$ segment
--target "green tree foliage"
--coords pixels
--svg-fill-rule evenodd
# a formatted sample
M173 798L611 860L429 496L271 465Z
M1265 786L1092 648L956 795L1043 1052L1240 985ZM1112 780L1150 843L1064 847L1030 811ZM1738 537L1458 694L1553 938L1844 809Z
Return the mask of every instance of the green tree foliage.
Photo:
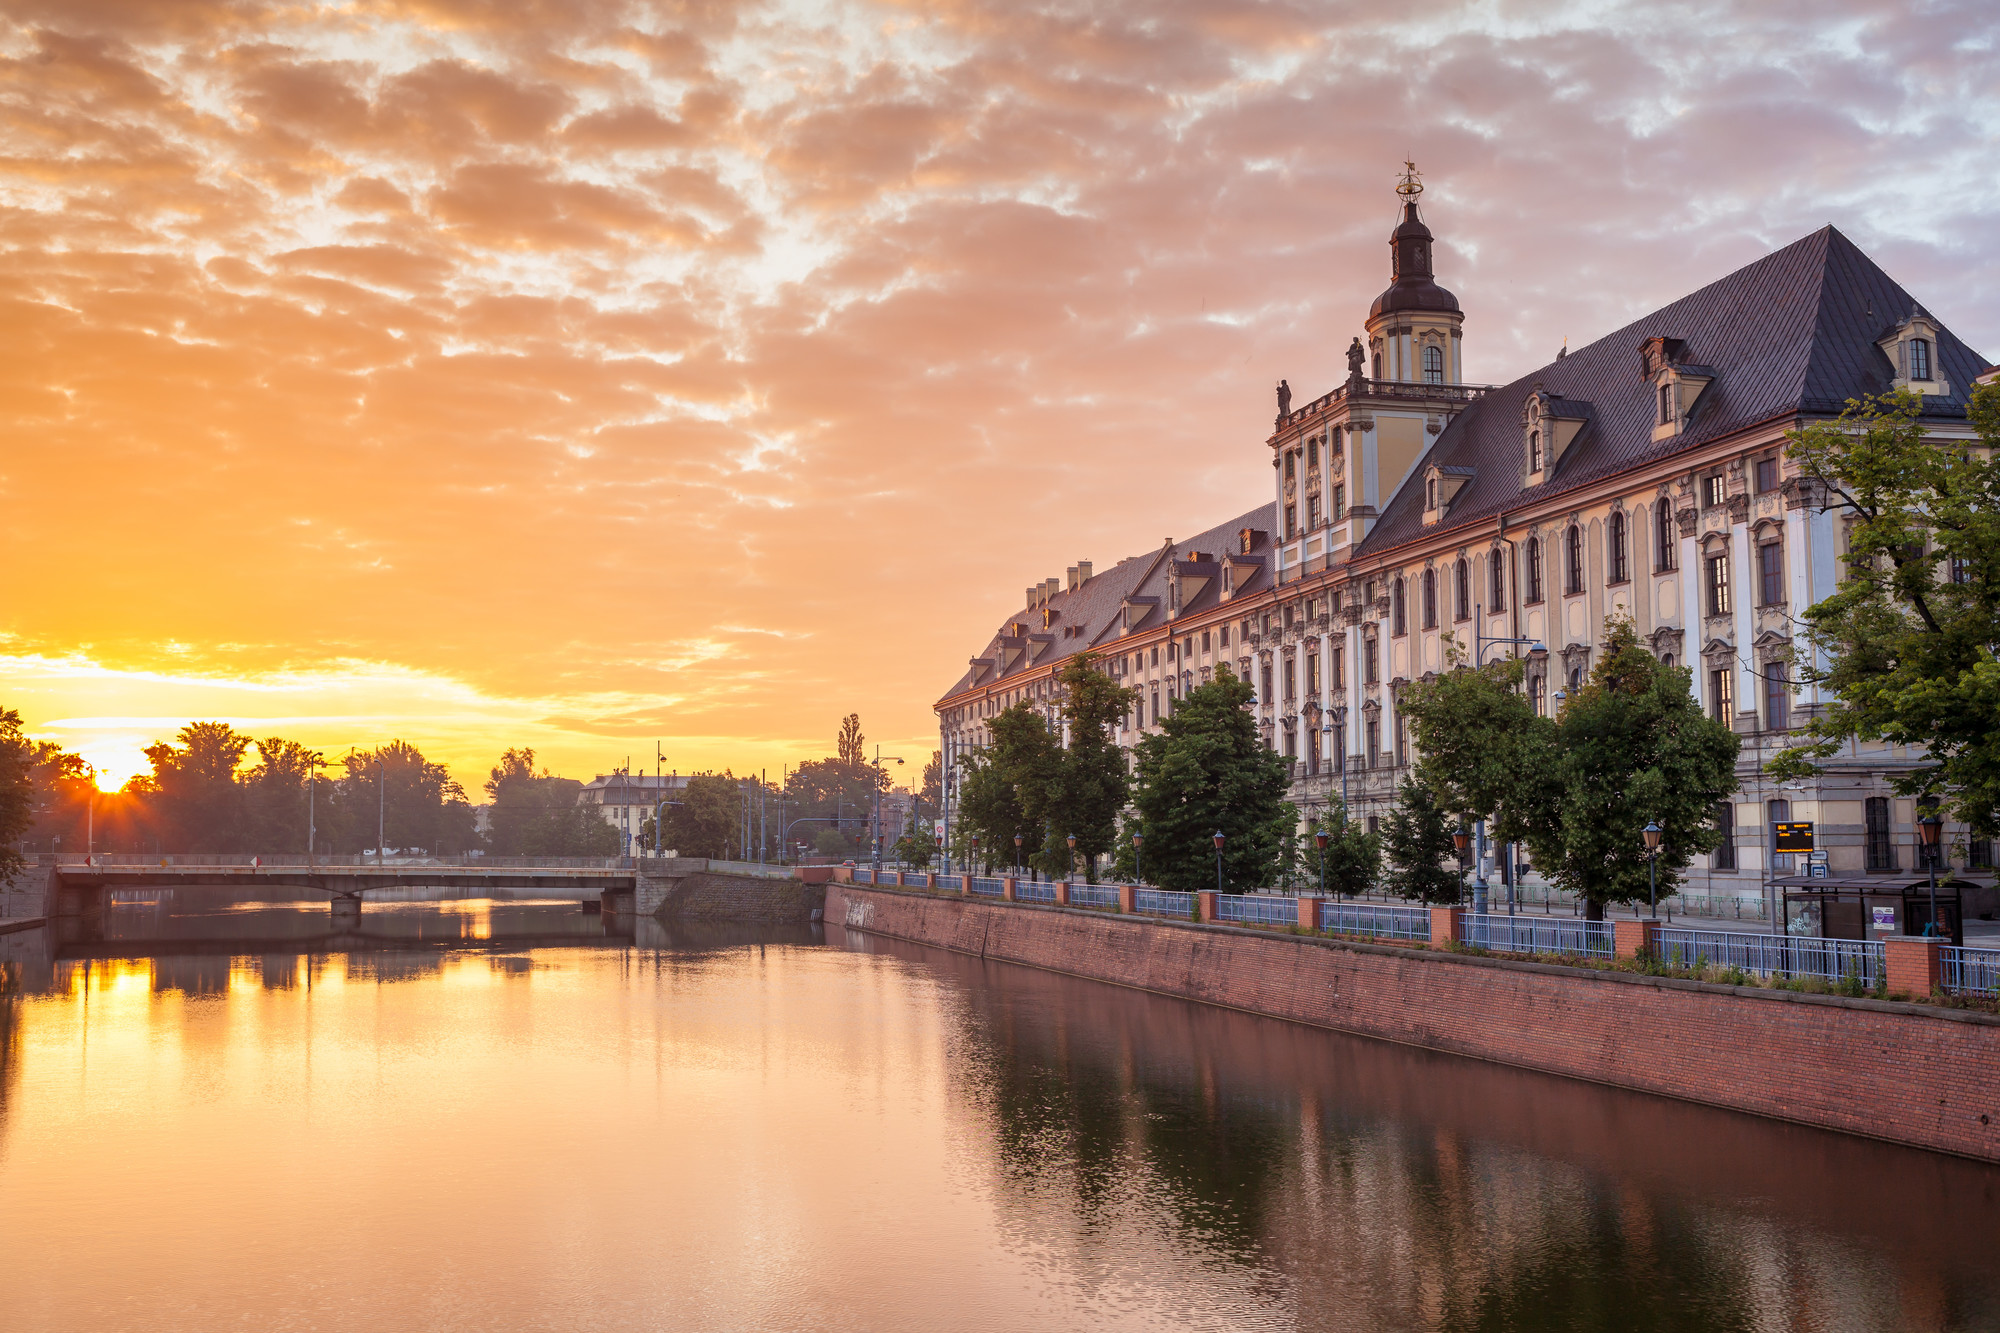
M506 750L483 786L490 798L488 838L491 849L499 855L540 857L616 855L621 849L621 835L592 808L578 804L582 783L552 775L546 768L536 770L532 747Z
M1441 805L1420 764L1415 780L1407 780L1398 788L1398 801L1381 825L1381 845L1389 866L1384 880L1392 891L1404 898L1429 904L1449 904L1459 902L1464 887L1452 835L1457 823Z
M1640 645L1629 619L1607 619L1601 653L1590 677L1554 719L1539 717L1516 691L1524 664L1516 661L1456 671L1412 688L1403 706L1423 755L1422 776L1444 810L1488 818L1495 840L1525 842L1543 878L1584 899L1591 919L1601 919L1605 903L1643 901L1648 894L1648 867L1641 830L1652 819L1665 831L1658 863L1660 893L1673 894L1693 856L1717 846L1712 809L1736 789L1734 765L1740 741L1728 727L1705 716L1692 698L1688 669L1665 667Z
M959 861L986 869L1013 866L1016 853L1012 838L1019 832L1023 837L1022 856L1030 856L1040 849L1042 830L1040 819L1043 794L1038 784L1024 792L1020 785L1024 772L1033 768L1023 750L1039 752L1054 748L1045 725L1026 705L1016 705L992 719L995 745L968 752L960 758L958 816L953 825L953 854Z
M1126 755L1115 739L1114 728L1130 708L1137 691L1116 685L1088 654L1079 653L1068 659L1058 677L1062 691L1062 714L1068 734L1068 745L1058 750L1042 822L1047 832L1040 867L1054 875L1070 873L1069 835L1076 838L1075 854L1091 874L1098 858L1114 850L1119 842L1119 817L1128 802L1130 781Z
M942 809L942 789L943 769L942 752L934 749L923 770L919 798L924 808L934 812Z
M855 854L866 837L878 792L889 789L888 779L868 758L858 715L849 713L836 736L836 754L824 759L804 762L787 776L783 796L786 821L804 820L791 830L791 842L809 841L822 856L847 856ZM841 836L837 851L828 851L820 845L820 833L836 832Z
M736 859L741 853L742 786L733 776L707 773L690 777L676 804L665 810L665 845L682 856L716 859Z
M443 765L428 760L414 744L396 739L373 751L354 751L341 758L342 771L334 785L331 817L319 826L331 834L334 850L353 852L378 849L455 855L479 844L474 815L462 787Z
M868 763L863 736L857 714L851 713L844 718L836 740L837 746L836 759L841 765L853 768L866 767Z
M308 804L308 778L326 763L322 755L297 742L275 737L254 742L260 761L241 776L244 826L249 845L260 851L304 851L307 847ZM333 793L330 785L315 793L310 803L315 824L321 815L332 815ZM325 850L332 845L315 838L314 846Z
M242 794L236 774L252 741L221 721L190 722L177 733L177 743L161 741L143 750L153 769L146 793L153 825L165 851L224 853L251 850Z
M1921 398L1903 391L1850 403L1840 419L1791 431L1788 453L1849 525L1844 579L1831 596L1804 611L1805 643L1794 664L1800 680L1822 684L1831 699L1806 726L1807 741L1780 752L1768 767L1779 779L1807 776L1853 740L1925 747L1933 763L1893 777L1899 793L1934 799L1983 836L2000 830L2000 564L2000 383L1975 387L1968 413L1979 438L1975 449L1925 438Z
M814 839L814 848L819 856L829 858L847 858L852 856L856 848L856 838L852 833L829 827L821 830Z
M12 710L0 710L0 877L10 874L23 864L17 845L35 819L33 774L37 746L24 735L19 712Z
M1336 807L1332 813L1312 821L1304 836L1300 875L1302 887L1317 889L1321 884L1321 861L1325 862L1324 887L1329 894L1351 897L1363 894L1375 885L1381 874L1381 849L1379 836L1367 833L1358 822L1351 820L1343 807ZM1329 836L1323 856L1315 835L1323 830Z
M903 863L921 869L927 869L936 853L935 841L931 827L918 811L913 810L907 827L894 846L895 855Z
M1228 891L1251 889L1274 884L1285 839L1296 823L1295 809L1284 798L1287 781L1286 762L1261 744L1250 710L1255 691L1224 666L1214 680L1187 693L1156 734L1146 736L1137 747L1132 799L1135 817L1127 828L1145 835L1144 869L1148 880L1170 889L1191 890L1216 886L1215 856L1211 835L1224 833L1223 882Z

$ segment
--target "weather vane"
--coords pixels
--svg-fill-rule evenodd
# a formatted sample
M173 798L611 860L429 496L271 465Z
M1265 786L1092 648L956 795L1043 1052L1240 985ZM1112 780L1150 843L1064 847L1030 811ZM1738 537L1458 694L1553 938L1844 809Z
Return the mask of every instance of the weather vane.
M1412 203L1424 189L1418 172L1413 161L1406 160L1405 169L1396 188L1396 192Z

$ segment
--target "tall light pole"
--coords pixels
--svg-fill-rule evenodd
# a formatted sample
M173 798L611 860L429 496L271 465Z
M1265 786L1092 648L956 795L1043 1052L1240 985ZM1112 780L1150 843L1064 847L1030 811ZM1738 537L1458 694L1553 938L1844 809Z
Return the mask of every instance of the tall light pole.
M1329 836L1323 825L1315 832L1314 839L1319 855L1320 895L1323 899L1326 895L1326 849L1328 845Z
M1226 836L1219 830L1213 834L1213 840L1216 856L1217 892L1221 893L1224 887L1223 878L1223 860L1222 855Z
M1016 877L1019 877L1022 866L1022 849L1024 842L1024 835L1018 832L1012 836L1016 855Z
M1642 831L1647 851L1649 867L1649 914L1652 919L1657 919L1657 858L1661 843L1663 831L1655 820L1650 820Z
M1069 853L1068 872L1064 878L1073 881L1075 869L1075 852L1077 840L1073 833L1067 836L1066 841Z
M1942 821L1934 810L1916 820L1921 845L1924 849L1929 875L1929 901L1931 917L1928 933L1941 934L1937 896L1937 867Z
M373 756L378 773L378 867L382 864L385 854L386 792L386 774L379 750Z
M874 766L878 775L874 785L873 840L873 870L878 876L880 871L882 833L880 824L881 814L880 810L881 782L883 778L882 764L884 758L877 744ZM905 762L901 757L887 756L900 765Z
M1452 840L1460 866L1461 876L1461 899L1464 895L1465 886L1467 851L1471 840L1469 831L1462 824L1452 832Z

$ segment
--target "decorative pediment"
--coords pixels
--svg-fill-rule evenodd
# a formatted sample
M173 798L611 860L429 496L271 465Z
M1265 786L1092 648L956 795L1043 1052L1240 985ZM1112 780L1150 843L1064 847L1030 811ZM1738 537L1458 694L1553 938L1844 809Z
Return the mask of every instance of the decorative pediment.
M1474 476L1473 468L1432 464L1423 471L1424 505L1422 521L1426 526L1440 522L1449 512L1453 501Z
M1159 605L1159 597L1127 596L1121 604L1120 635L1129 634L1141 628Z
M1591 412L1589 403L1551 395L1539 382L1524 401L1522 415L1524 485L1541 485L1554 475L1562 459L1590 421Z
M1680 660L1684 635L1680 629L1663 626L1654 630L1648 637L1649 646L1656 658L1664 660L1671 655L1676 661Z
M1702 648L1701 655L1712 669L1722 669L1734 660L1736 653L1734 645L1720 638L1711 638Z
M1953 391L1939 364L1939 335L1942 328L1919 306L1913 306L1909 317L1887 332L1877 343L1891 363L1893 387L1923 395L1947 396Z
M1640 348L1641 374L1652 396L1655 413L1652 439L1657 442L1679 433L1691 417L1698 398L1716 376L1711 367L1690 363L1684 357L1685 345L1679 338L1653 337L1643 341Z

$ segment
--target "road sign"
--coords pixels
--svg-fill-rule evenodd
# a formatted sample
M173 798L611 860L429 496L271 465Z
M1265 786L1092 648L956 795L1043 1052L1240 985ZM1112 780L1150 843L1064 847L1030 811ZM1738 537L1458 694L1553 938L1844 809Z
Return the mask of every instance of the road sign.
M1826 863L1822 862L1813 862L1808 865L1808 877L1815 878L1829 878L1829 869Z
M1779 852L1811 852L1814 847L1814 824L1809 822L1779 822L1774 825L1776 835L1774 849Z

